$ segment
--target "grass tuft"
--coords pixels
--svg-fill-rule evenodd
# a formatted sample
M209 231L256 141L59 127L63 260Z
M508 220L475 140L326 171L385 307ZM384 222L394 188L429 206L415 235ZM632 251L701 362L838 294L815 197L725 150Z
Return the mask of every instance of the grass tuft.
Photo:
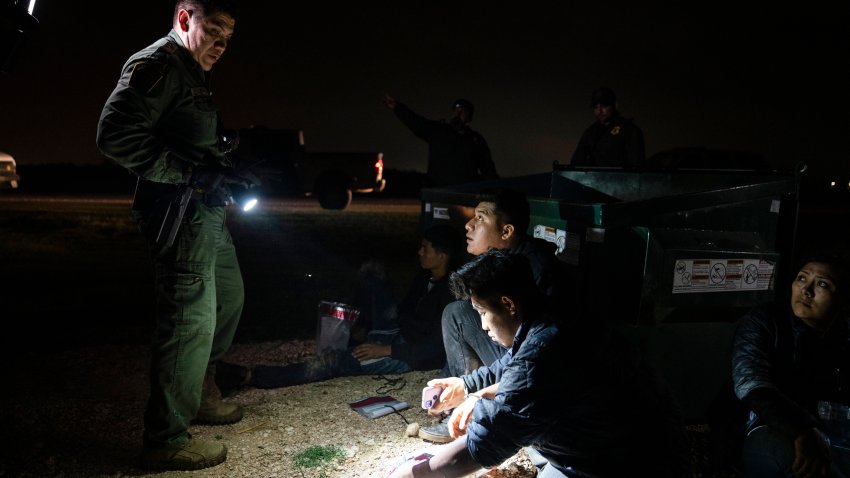
M322 468L329 465L334 461L342 459L345 455L344 451L339 447L332 445L328 446L318 445L310 447L295 455L293 463L296 468L300 470L303 477L303 469L308 468ZM324 471L320 471L320 476L325 476Z

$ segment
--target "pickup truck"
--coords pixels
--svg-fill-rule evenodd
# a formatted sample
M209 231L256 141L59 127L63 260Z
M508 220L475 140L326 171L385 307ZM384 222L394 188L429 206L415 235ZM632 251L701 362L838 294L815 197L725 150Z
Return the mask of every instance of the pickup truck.
M239 145L231 155L235 161L259 162L264 167L279 173L279 180L263 185L264 190L284 194L301 194L315 196L324 209L345 209L352 201L353 192L370 193L383 191L387 183L383 176L383 152L311 152L306 150L303 130L253 127L238 130Z

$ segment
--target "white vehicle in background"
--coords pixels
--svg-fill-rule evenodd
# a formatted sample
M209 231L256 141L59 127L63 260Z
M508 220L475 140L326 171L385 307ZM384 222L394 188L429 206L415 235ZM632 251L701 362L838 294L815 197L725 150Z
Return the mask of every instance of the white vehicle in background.
M18 189L20 178L16 170L16 163L12 156L6 153L0 152L0 189Z

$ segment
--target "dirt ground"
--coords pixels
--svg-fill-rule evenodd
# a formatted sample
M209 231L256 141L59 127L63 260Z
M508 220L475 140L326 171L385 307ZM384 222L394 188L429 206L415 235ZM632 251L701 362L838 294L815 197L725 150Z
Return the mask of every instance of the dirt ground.
M171 472L148 474L137 466L147 388L146 377L148 353L145 346L101 346L64 351L53 355L27 357L30 367L17 367L12 374L16 386L2 395L2 455L0 477L49 477L190 476L204 477L380 477L401 457L434 444L406 435L409 422L427 425L434 422L419 406L422 385L438 372L413 372L399 376L379 377L346 377L299 386L268 390L249 388L238 391L225 399L245 406L245 419L231 426L192 426L190 432L196 437L224 441L229 451L225 464L195 472ZM313 341L291 341L234 345L227 360L244 364L292 362L313 354ZM403 412L369 420L352 411L347 403L375 395L389 395L408 402L412 406ZM322 468L301 468L294 465L294 457L311 446L337 446L346 456ZM487 475L504 478L534 476L523 453L504 465L506 469Z
M243 421L229 426L192 426L190 432L197 437L224 441L229 451L227 462L212 468L195 472L146 473L137 466L142 433L142 416L147 395L147 347L140 345L81 347L45 355L34 351L18 360L9 377L15 386L7 388L0 401L0 428L3 440L0 477L109 477L142 476L357 478L380 477L402 457L434 445L406 434L409 424L429 425L435 421L418 406L422 385L438 371L418 372L386 377L344 377L316 383L270 390L245 388L225 398L243 405L246 411ZM226 360L242 364L290 363L312 355L315 342L294 340L234 345ZM358 399L386 394L410 403L408 410L369 420L352 411L348 404ZM318 469L295 466L295 456L313 446L335 446L343 451L344 457ZM522 478L535 476L525 453L521 452L487 474L487 478ZM698 427L691 430L695 477L732 475L707 472L707 457L704 451L704 434Z

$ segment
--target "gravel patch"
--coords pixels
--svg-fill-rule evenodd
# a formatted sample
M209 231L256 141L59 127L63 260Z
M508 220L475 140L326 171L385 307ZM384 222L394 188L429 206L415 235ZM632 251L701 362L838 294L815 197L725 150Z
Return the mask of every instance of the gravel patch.
M403 456L434 445L406 434L409 424L429 425L435 422L418 405L423 384L437 374L437 370L384 377L343 377L321 382L269 390L245 388L224 398L246 407L244 420L229 426L191 426L190 433L200 438L223 441L228 448L228 460L219 466L194 472L169 472L149 474L137 467L142 434L142 416L147 396L147 348L143 346L105 346L70 350L46 355L33 354L21 363L31 364L12 372L15 387L0 400L2 409L3 457L0 461L0 476L31 477L100 477L144 476L358 478L385 476L384 472ZM234 345L226 360L243 364L290 363L312 355L316 345L311 340ZM405 411L370 420L352 411L347 403L374 395L390 395L412 405ZM314 446L332 446L343 450L344 457L316 469L295 466L295 456ZM522 451L486 477L519 478L535 476Z

